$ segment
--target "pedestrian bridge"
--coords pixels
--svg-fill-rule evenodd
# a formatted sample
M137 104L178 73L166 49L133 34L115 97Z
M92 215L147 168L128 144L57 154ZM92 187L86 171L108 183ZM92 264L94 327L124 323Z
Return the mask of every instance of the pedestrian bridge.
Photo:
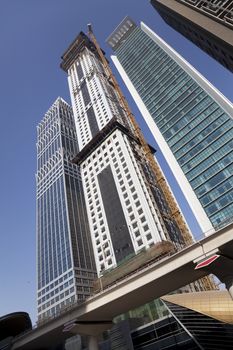
M233 229L233 224L230 224L211 235L206 237L186 248L172 255L145 267L145 268L104 290L97 294L90 297L84 302L71 308L57 317L39 326L30 332L15 339L12 349L33 350L46 349L50 346L55 346L65 339L73 335L70 331L64 332L64 328L69 329L68 325L79 324L80 329L87 329L86 334L93 334L93 329L101 328L104 324L109 324L115 316L128 311L169 293L198 279L212 273L218 276L222 282L226 282L229 291L232 292L233 270ZM197 263L214 254L217 254L221 256L211 264L203 268L195 269Z

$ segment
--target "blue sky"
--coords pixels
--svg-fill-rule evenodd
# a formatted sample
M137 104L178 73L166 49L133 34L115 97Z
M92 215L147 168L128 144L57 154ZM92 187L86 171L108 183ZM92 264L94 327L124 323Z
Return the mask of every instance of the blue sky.
M36 264L35 213L36 126L55 99L60 95L69 102L69 92L65 74L59 67L61 55L80 30L86 31L86 24L92 22L97 38L108 56L112 52L106 47L105 40L112 31L126 15L130 16L138 23L142 20L179 52L222 92L227 97L233 102L232 74L164 23L147 0L84 0L1 0L0 25L0 45L1 53L0 76L1 123L0 154L1 163L0 202L0 315L20 310L29 312L34 322L36 313ZM199 232L197 227L176 187L175 188L189 221L195 232ZM144 124L140 124L149 141L154 143ZM130 102L137 119L139 114L130 97ZM161 155L157 152L158 159L164 164ZM128 93L123 89L128 98Z

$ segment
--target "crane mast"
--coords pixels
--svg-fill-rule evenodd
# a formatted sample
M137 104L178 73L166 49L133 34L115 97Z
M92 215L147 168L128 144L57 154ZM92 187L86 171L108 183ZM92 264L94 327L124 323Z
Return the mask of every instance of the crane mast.
M167 184L162 172L153 155L148 144L145 139L141 130L134 116L131 111L129 106L127 102L107 61L96 39L92 29L92 27L89 23L88 28L88 34L91 40L94 44L101 60L104 68L108 75L108 79L110 79L112 83L119 98L119 100L127 115L133 127L136 136L140 142L146 158L148 161L153 171L157 181L169 205L171 212L171 216L176 222L180 230L186 246L193 243L193 239L186 224L173 196Z
M92 25L88 23L88 35L90 39L93 43L95 47L100 59L102 63L108 78L111 82L118 96L120 102L126 113L133 128L135 135L138 139L142 148L144 154L153 172L157 182L169 206L171 212L170 219L173 219L176 223L179 229L183 239L185 246L191 245L194 241L180 210L174 198L159 166L154 157L148 144L145 139L143 134L119 86L115 77L103 52L93 32ZM209 290L218 289L212 277L210 276L206 276L197 281L203 286L205 290ZM168 213L161 213L164 219L168 218Z

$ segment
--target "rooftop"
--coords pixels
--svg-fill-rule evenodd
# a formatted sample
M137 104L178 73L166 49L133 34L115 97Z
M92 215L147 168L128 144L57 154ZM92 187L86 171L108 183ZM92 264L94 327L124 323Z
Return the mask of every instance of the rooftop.
M8 314L1 317L0 318L0 341L6 338L11 336L15 336L27 330L31 330L32 326L30 318L27 312L14 312L14 313Z
M137 26L133 20L128 16L126 16L122 21L110 35L107 39L106 41L108 44L113 50L114 52L121 44L121 43L125 41L125 40L130 34Z
M62 56L61 57L62 61L60 65L61 68L66 72L76 60L80 54L84 49L86 47L93 51L97 51L94 45L90 40L86 34L85 34L81 31L79 34L69 46Z

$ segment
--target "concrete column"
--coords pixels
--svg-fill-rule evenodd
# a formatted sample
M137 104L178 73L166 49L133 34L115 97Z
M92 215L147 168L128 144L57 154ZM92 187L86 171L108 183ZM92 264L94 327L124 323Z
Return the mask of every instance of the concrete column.
M98 338L95 336L92 335L88 336L88 350L97 350L99 349L98 344Z

